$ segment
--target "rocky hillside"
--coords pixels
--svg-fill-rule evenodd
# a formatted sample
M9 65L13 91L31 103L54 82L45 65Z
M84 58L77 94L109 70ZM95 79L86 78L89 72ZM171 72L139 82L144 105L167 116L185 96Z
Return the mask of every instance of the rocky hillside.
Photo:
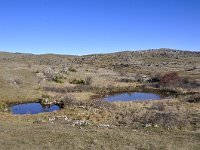
M185 51L169 49L151 49L153 50L131 51L126 51L107 54L97 54L81 56L65 55L57 55L53 54L37 55L30 54L14 53L6 53L4 52L0 53L0 62L13 62L29 64L34 65L43 65L56 66L65 65L70 66L75 65L79 66L82 65L86 65L91 66L97 68L105 68L120 72L136 72L140 71L145 72L146 69L148 72L152 72L159 71L162 67L162 71L179 71L196 70L198 74L200 66L200 52Z
M104 54L90 55L82 56L81 59L83 62L88 63L103 61L109 61L107 62L115 61L116 63L123 62L130 62L134 59L135 60L147 59L152 58L150 59L159 58L163 58L176 59L181 58L196 57L200 57L200 52L185 51L168 49L154 49L150 50L134 51L127 51L112 53L108 54ZM78 59L80 59L79 57Z

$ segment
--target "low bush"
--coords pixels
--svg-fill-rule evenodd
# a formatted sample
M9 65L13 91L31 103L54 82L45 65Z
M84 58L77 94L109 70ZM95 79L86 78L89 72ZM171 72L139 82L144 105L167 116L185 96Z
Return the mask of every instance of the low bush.
M63 79L61 77L57 76L52 79L52 80L57 83L61 83L60 84L64 83Z
M67 69L69 70L68 71L72 72L76 72L76 69L71 67Z
M92 77L88 76L85 78L85 85L91 85L92 83Z
M185 101L191 103L199 103L200 101L200 94L196 94L189 96L185 98Z
M163 76L159 78L155 79L156 80L158 81L157 86L158 84L158 87L164 88L168 90L168 89L172 89L181 88L190 90L190 89L199 87L200 86L198 82L194 80L184 77L180 77L177 72L170 72L172 73L168 73Z
M161 77L160 82L160 86L165 87L170 87L179 86L181 81L181 79L178 74L179 73L173 72L169 73L168 73Z
M69 83L72 84L85 84L85 81L81 79L80 80L76 79L71 80Z
M43 69L43 73L46 78L50 80L54 78L55 78L56 74L54 69L49 67L47 67Z
M159 74L157 74L153 76L149 79L149 83L159 83L161 79L161 75Z
M164 107L163 103L159 102L155 103L149 108L155 110L164 111Z
M132 83L130 82L136 82L134 80L127 78L123 78L119 80L121 81L120 82L130 83L128 82Z
M4 111L6 108L6 104L2 102L0 102L0 111Z
M77 102L75 98L71 96L67 96L69 95L65 96L61 101L63 101L64 105L67 106L73 106L77 104Z

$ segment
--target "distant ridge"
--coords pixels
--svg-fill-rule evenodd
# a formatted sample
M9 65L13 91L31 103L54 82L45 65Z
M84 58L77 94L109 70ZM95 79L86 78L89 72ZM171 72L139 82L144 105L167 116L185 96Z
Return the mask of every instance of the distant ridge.
M172 49L168 48L161 48L159 49L155 49L139 50L130 50L120 51L109 53L103 53L91 54L81 55L65 54L48 53L42 54L36 54L28 53L14 52L0 51L0 54L4 53L5 54L9 54L7 55L11 54L26 55L41 55L39 56L48 55L52 55L56 56L54 55L61 56L71 56L76 57L81 56L79 57L85 56L86 58L86 56L103 55L109 55L125 53L158 53L156 54L163 53L171 53L188 54L193 54L191 53L199 54L200 52L200 51L183 50Z

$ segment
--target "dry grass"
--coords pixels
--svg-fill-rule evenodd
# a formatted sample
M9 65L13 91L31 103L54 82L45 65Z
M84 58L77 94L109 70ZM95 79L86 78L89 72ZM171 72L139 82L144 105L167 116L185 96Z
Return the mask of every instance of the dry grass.
M184 100L174 99L164 99L166 100L158 101L134 102L116 102L115 104L117 107L115 119L116 124L120 126L131 126L135 128L139 128L143 126L144 127L149 124L152 128L156 125L157 125L162 128L169 129L169 128L178 129L193 129L195 130L200 127L200 120L198 119L200 116L200 104L193 104L185 102L182 101Z
M139 149L142 150L146 149L153 150L169 150L173 149L190 150L198 150L200 147L199 141L200 137L199 133L186 132L178 131L152 130L148 129L147 130L143 130L112 128L107 129L94 127L84 127L82 128L70 126L66 124L62 125L62 126L55 123L53 125L52 123L34 124L20 122L16 123L7 121L0 121L1 128L0 133L1 137L5 137L0 139L0 149L13 149L11 150L19 149L64 149L74 149L72 150L81 149L103 149L107 150L118 149L126 149L135 150Z
M0 138L0 149L107 149L130 149L132 150L137 149L141 150L152 149L164 149L168 150L175 149L200 149L200 137L199 133L200 125L200 104L196 98L190 97L186 100L184 95L176 98L166 99L159 101L129 102L107 103L99 99L94 98L104 96L111 93L134 91L138 87L142 87L145 83L139 83L134 81L138 75L150 77L158 73L162 75L170 71L177 71L181 77L187 77L192 80L195 79L198 83L200 67L199 54L192 54L190 53L186 55L181 52L177 60L176 53L169 51L166 57L162 57L163 51L159 51L155 53L151 52L130 52L111 54L106 55L77 57L73 56L43 55L39 56L18 54L10 54L4 53L0 55L0 101L2 105L6 104L33 101L45 95L52 97L73 97L74 101L61 110L56 112L38 114L36 115L14 115L8 112L0 112L0 136L5 138ZM60 68L66 64L77 72L70 71L64 75L63 84L57 83L37 77L36 72L42 73L45 67L51 67L59 74ZM73 127L72 125L74 120L86 120L90 125L83 127ZM74 85L69 82L74 79L88 81L89 85ZM72 120L68 122L63 120L57 119L51 123L48 118L54 118L60 116L66 116ZM109 124L109 127L96 127L101 124ZM130 82L121 82L121 79L131 79ZM199 93L199 87L191 90ZM193 100L197 103L188 103ZM188 89L180 89L181 92ZM186 98L188 93L186 92Z

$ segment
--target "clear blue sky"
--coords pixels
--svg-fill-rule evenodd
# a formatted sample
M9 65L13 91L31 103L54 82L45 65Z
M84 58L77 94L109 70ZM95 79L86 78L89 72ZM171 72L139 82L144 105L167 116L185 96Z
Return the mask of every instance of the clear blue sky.
M133 50L159 48L170 48L186 50L191 50L200 51L200 0L0 0L0 51L35 53L49 53L72 54L78 55L96 53L104 53L127 50Z

